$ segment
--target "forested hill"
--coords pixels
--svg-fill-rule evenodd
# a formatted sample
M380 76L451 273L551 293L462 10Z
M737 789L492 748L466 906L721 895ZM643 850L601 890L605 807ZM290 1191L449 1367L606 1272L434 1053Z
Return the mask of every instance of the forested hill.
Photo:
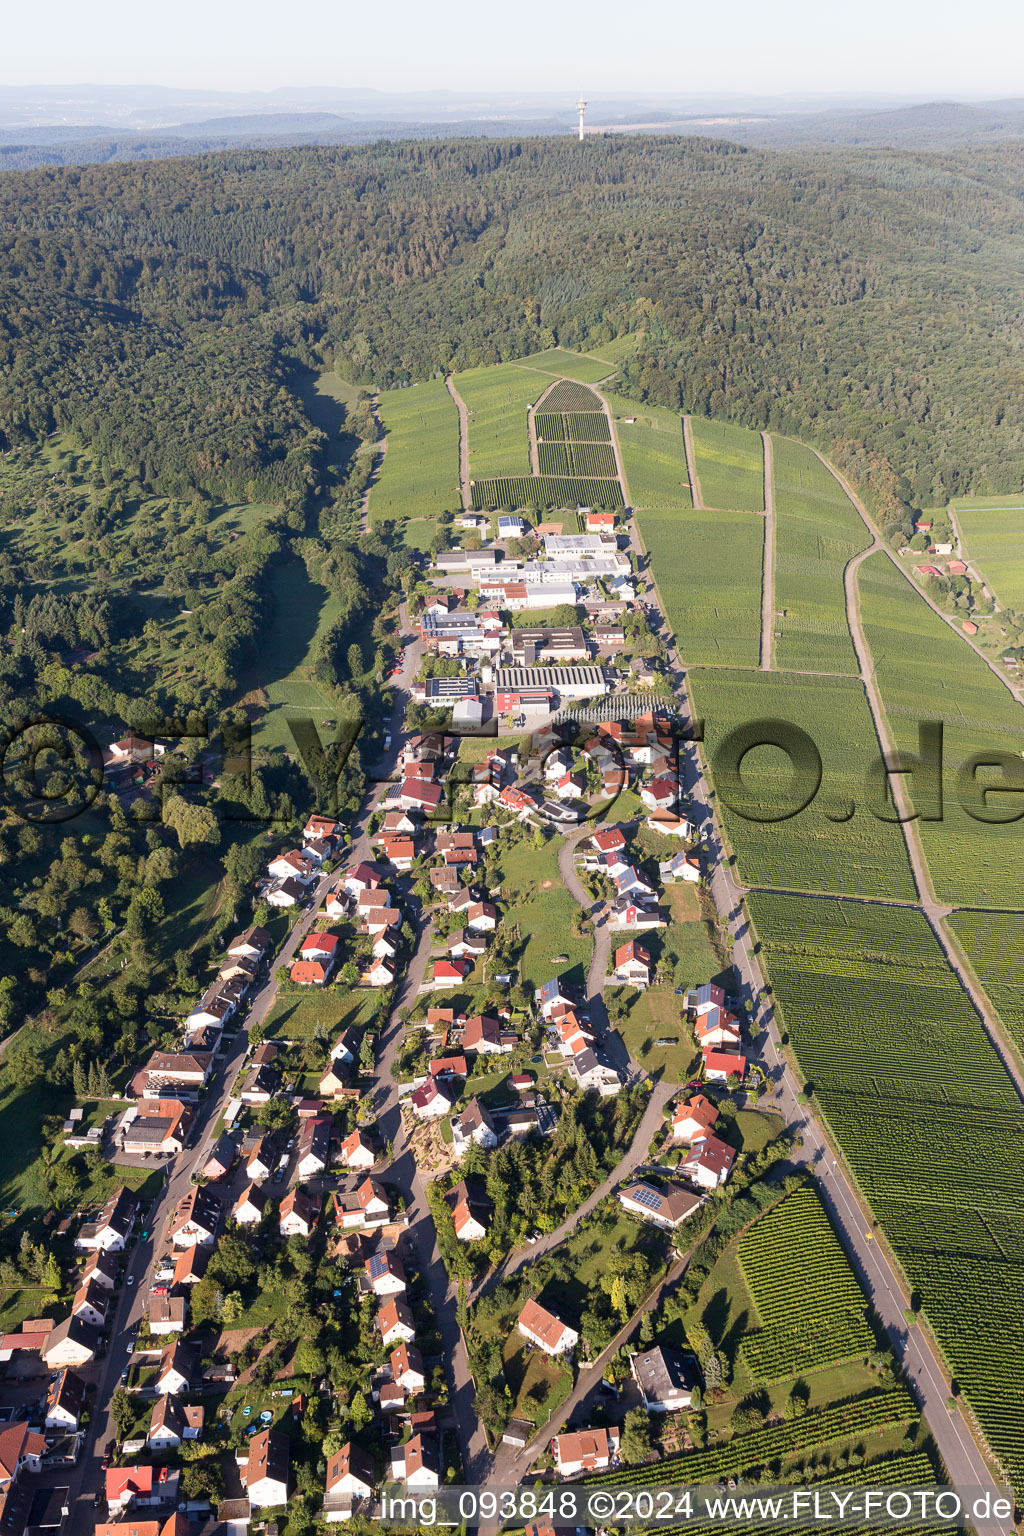
M294 361L334 363L357 380L381 385L528 353L553 342L594 347L635 332L637 353L624 367L628 389L658 402L798 434L828 446L881 500L925 504L961 491L1016 490L1024 483L1024 377L1019 356L1024 152L1012 144L946 154L861 150L780 153L695 138L406 142L219 155L157 162L28 171L0 177L0 433L7 443L68 426L159 489L179 493L194 484L228 495L300 495L315 470L316 442L285 384Z

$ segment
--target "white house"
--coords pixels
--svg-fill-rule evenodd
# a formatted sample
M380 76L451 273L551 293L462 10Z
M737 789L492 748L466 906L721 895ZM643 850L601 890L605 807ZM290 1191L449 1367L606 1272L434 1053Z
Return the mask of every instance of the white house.
M281 1432L269 1427L253 1437L250 1443L244 1478L244 1483L251 1508L267 1508L286 1504L288 1499L289 1441Z
M518 1331L550 1357L564 1354L574 1349L579 1339L579 1333L531 1298L524 1306L517 1320Z
M553 1437L552 1446L556 1469L562 1478L572 1478L584 1473L606 1470L612 1465L613 1458L617 1455L620 1435L617 1427L606 1428L587 1428Z

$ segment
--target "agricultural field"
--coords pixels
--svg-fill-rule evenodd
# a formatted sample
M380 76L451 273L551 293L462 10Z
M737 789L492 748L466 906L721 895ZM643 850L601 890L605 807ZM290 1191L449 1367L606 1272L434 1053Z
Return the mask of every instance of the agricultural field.
M536 370L585 384L593 384L615 372L615 363L594 355L576 353L560 348L553 349L516 360L516 366Z
M685 663L700 666L756 667L759 661L764 529L763 521L741 513L710 513L684 510L672 512L640 512L635 517L680 655Z
M688 673L696 717L705 720L705 739L727 834L738 860L738 873L743 884L914 901L916 896L901 828L878 819L865 808L864 782L868 765L878 756L877 740L866 696L859 679L826 679L779 673L749 673L699 668ZM714 757L725 737L734 729L760 721L788 723L809 735L823 763L820 788L806 808L781 820L765 821L766 816L782 816L799 801L792 791L792 762L775 746L757 746L742 761L742 784L731 792Z
M615 459L610 443L544 442L538 444L538 464L541 475L584 477L614 477L616 473Z
M562 378L552 385L540 402L541 414L552 413L594 413L603 412L604 407L601 399L594 391L578 383Z
M380 395L378 409L386 433L386 449L377 481L370 495L370 518L373 523L410 518L435 518L443 512L457 510L462 506L459 485L459 422L457 408L448 393L444 381L436 379L407 388L387 391Z
M1024 506L1020 497L1010 498L1010 505L989 506L975 502L955 502L952 507L960 532L963 557L976 567L1001 606L1024 612Z
M787 1378L860 1355L870 1354L875 1349L875 1338L865 1319L865 1297L814 1188L806 1187L794 1192L763 1215L739 1240L739 1264L763 1326L744 1338L739 1349L753 1378L759 1381Z
M539 441L554 442L610 442L610 430L607 418L603 412L587 411L583 412L545 412L536 414L534 420L535 430Z
M544 390L544 381L510 363L457 373L452 381L469 412L468 435L470 479L506 474L529 474L531 470L527 421L527 410Z
M1019 1488L1024 1478L1024 1356L1014 1342L1024 1331L1024 1111L980 1021L948 966L923 914L915 910L754 892L749 899L780 1018L800 1069L901 1265L989 1444Z
M472 488L473 508L534 509L575 508L579 505L613 508L623 505L621 489L617 479L577 479L539 475L535 476L509 477L476 481Z
M772 438L775 525L774 607L776 615L775 663L777 668L855 674L859 671L846 617L844 571L850 559L872 542L869 532L838 482L810 449L790 439Z
M759 433L732 424L691 416L696 473L706 507L761 513L764 509L764 483L763 444Z
M1016 854L1020 834L1018 821L1000 825L983 822L963 809L958 774L975 755L1001 751L1017 762L1024 747L1024 710L981 658L967 646L898 573L881 552L865 561L858 571L862 619L890 729L898 750L918 754L918 722L943 722L944 792L941 819L919 820L917 824L937 897L950 904L1016 908L1022 905ZM1021 815L1019 796L989 795L983 808L976 787L973 809L983 815ZM917 789L917 810L933 816L941 809ZM976 784L995 783L994 772L983 769ZM912 778L909 792L913 799L916 786Z
M608 402L616 423L616 431L631 503L638 509L674 510L692 508L692 499L683 436L682 419L677 413L647 404L641 405L619 396L608 396Z
M953 913L946 921L966 955L969 963L1008 1034L1024 1053L1024 990L1021 985L1021 956L1024 952L1024 912L991 913L964 910Z

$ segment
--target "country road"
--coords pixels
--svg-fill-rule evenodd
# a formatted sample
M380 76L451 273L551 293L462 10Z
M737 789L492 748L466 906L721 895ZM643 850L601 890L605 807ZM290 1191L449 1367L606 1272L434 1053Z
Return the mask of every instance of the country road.
M775 517L772 440L768 432L762 432L765 516L762 594L762 618L760 664L762 670L771 670L773 665L775 614L774 566L775 560Z
M472 496L470 484L468 418L468 408L458 392L452 375L446 375L445 381L447 390L457 408L459 421L460 487L463 511L472 511Z

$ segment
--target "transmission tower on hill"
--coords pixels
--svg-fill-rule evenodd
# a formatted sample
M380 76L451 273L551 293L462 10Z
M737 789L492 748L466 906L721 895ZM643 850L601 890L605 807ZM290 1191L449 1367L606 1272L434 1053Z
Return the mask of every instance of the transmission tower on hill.
M577 101L576 106L578 113L578 136L581 143L584 141L584 117L587 106L587 102L582 97Z

